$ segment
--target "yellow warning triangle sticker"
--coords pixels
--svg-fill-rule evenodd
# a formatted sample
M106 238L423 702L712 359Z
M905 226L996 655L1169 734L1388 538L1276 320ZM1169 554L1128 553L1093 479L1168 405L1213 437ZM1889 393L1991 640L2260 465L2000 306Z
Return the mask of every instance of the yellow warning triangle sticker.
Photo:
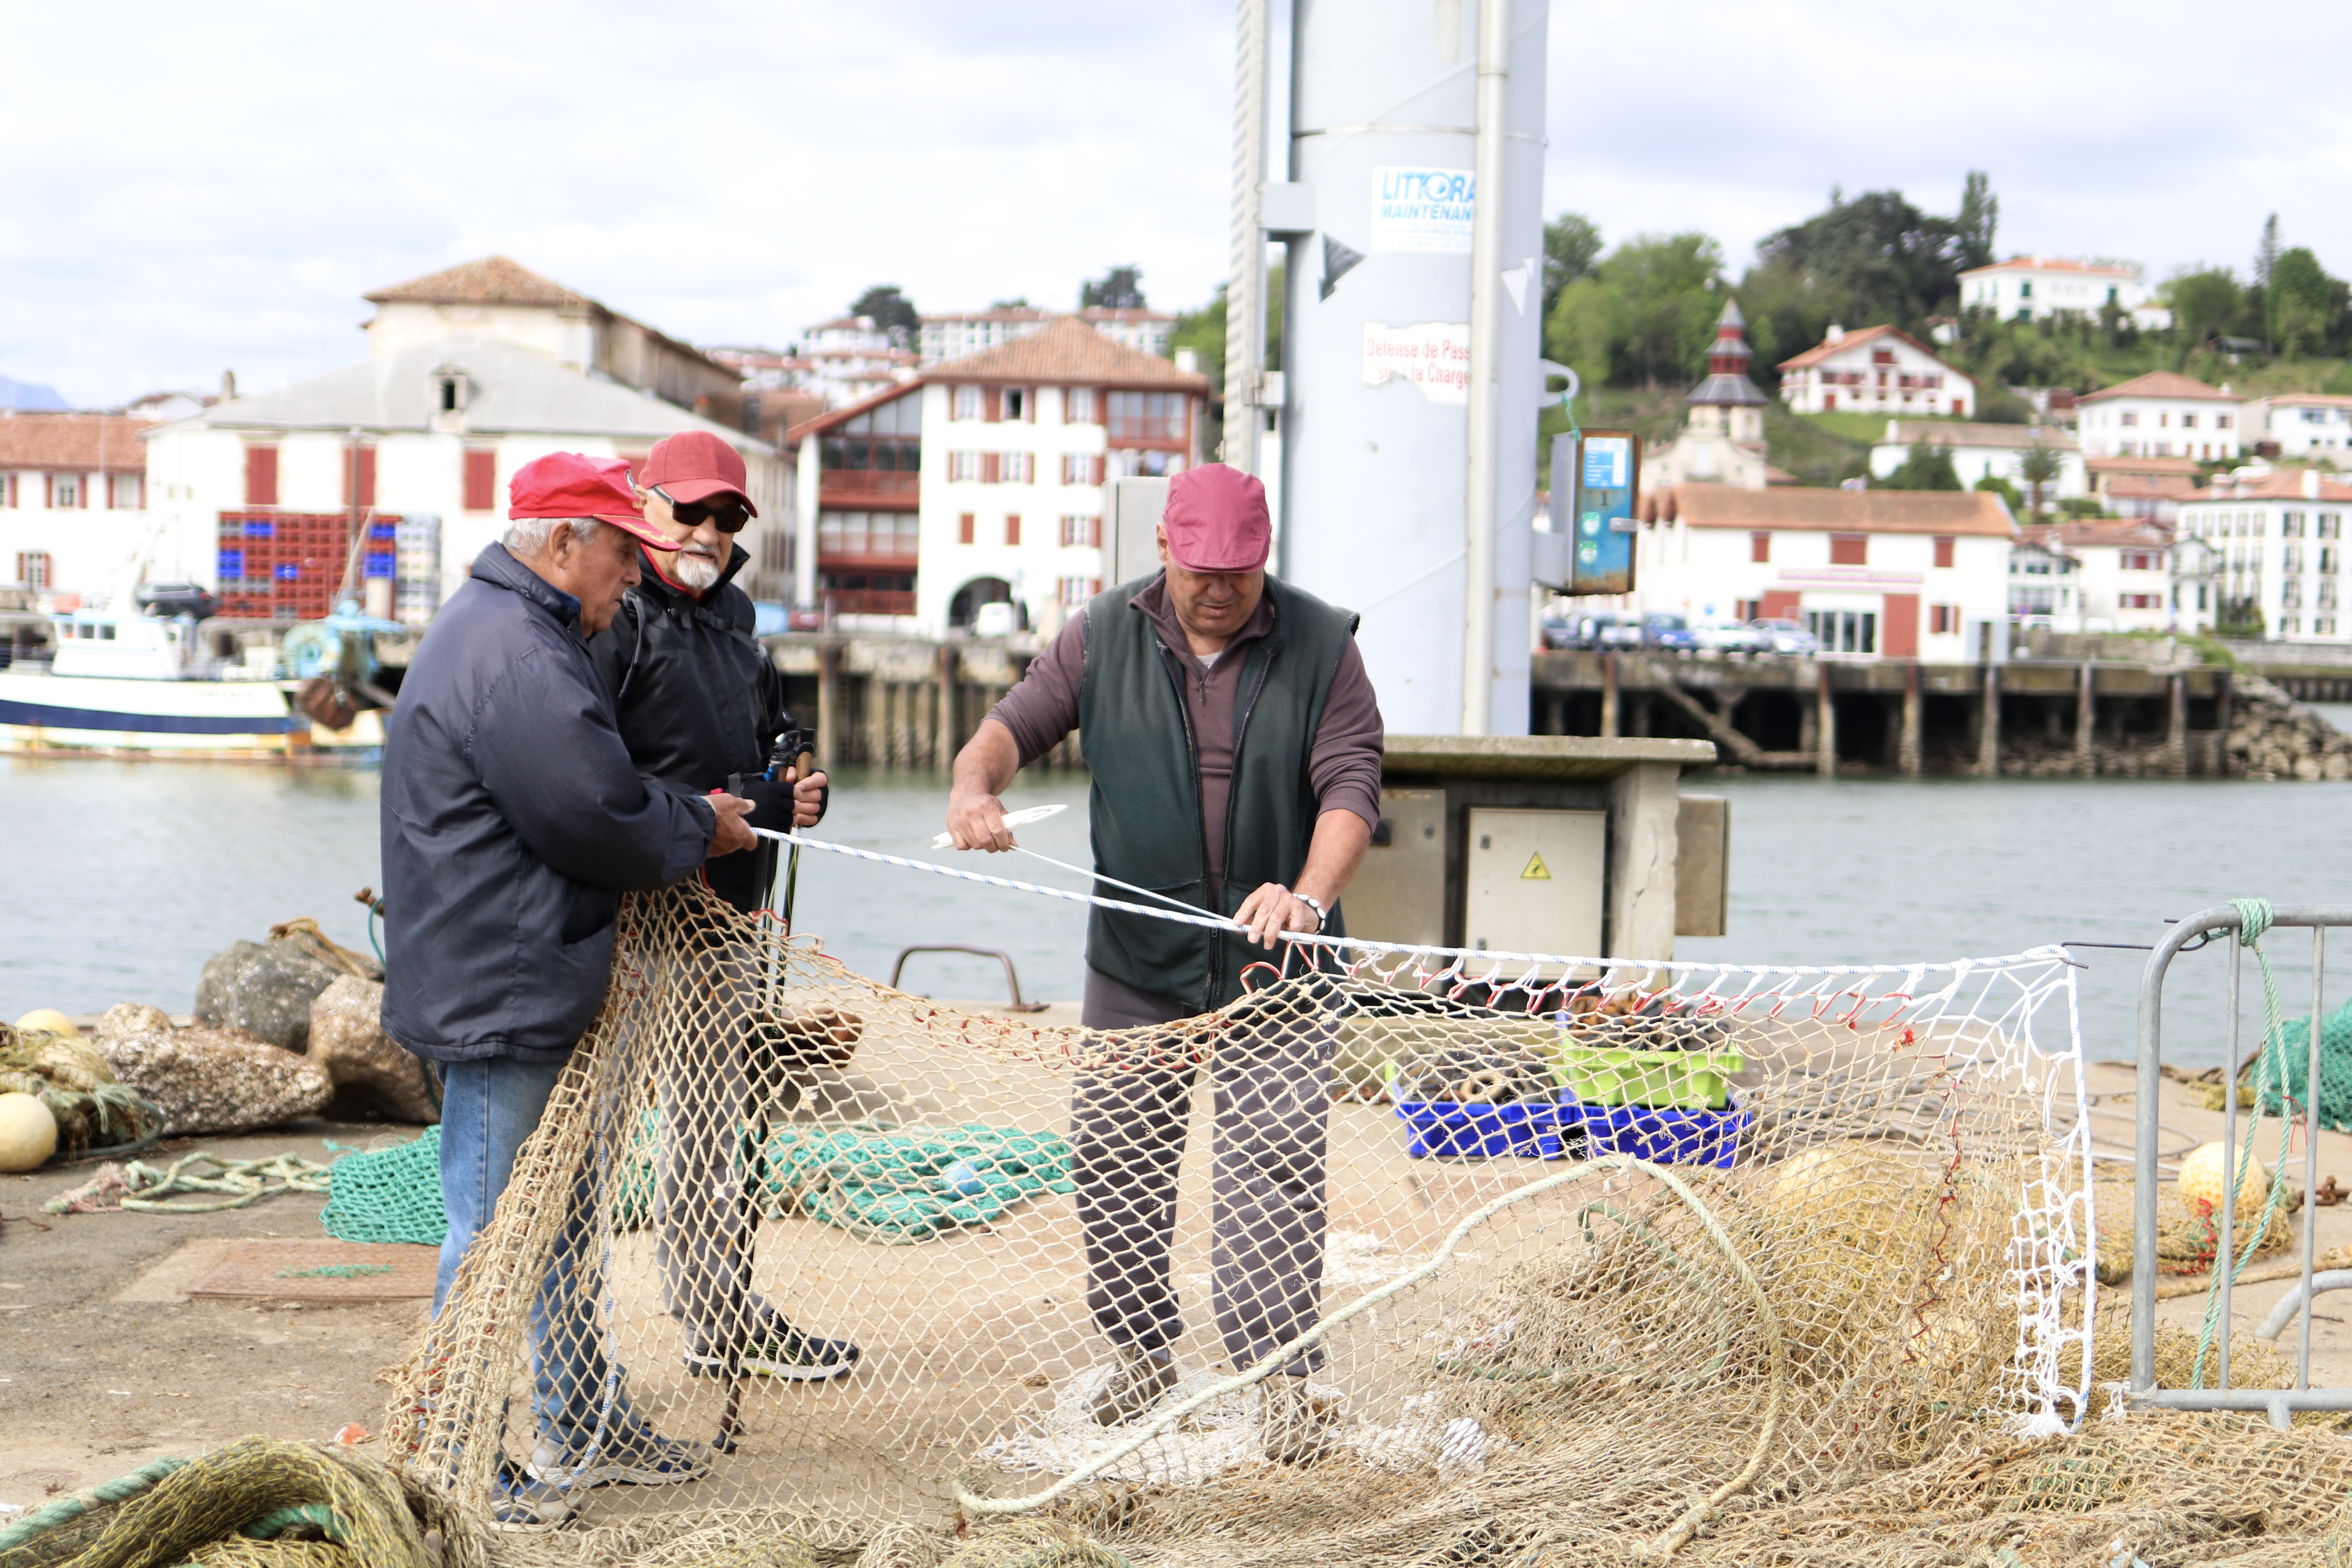
M1539 852L1533 854L1526 868L1521 875L1521 879L1544 880L1553 879Z

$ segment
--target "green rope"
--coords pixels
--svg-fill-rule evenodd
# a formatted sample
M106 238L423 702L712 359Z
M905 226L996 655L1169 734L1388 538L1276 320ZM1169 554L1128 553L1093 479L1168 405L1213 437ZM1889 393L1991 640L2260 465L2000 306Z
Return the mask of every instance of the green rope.
M2260 942L2274 922L2273 910L2268 900L2231 900L2240 918L2238 941L2255 955L2263 980L2265 1016L2263 1044L2258 1051L2252 1099L2258 1115L2273 1071L2283 1090L2285 1080L2285 1055L2281 1006L2273 973ZM2260 1247L2284 1196L2294 1122L2283 1102L2279 1110L2280 1144L2273 1179L2259 1219L2246 1229L2242 1250L2229 1262L2228 1278L2232 1286ZM2206 1355L2220 1325L2221 1269L2217 1266L2209 1289L2189 1387L2202 1389ZM2228 1214L2235 1215L2237 1197L2253 1161L2253 1137L2251 1124L2235 1169L2230 1173L2223 1197Z
M279 1271L276 1277L281 1279L347 1279L393 1273L393 1265L387 1264L342 1263Z

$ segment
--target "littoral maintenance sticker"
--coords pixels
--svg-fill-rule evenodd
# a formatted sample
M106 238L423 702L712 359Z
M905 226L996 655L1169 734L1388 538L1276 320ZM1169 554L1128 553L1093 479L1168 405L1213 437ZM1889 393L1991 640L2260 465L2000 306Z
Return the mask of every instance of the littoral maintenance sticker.
M1549 880L1552 879L1539 851L1531 855L1530 860L1521 875L1521 879L1533 880Z

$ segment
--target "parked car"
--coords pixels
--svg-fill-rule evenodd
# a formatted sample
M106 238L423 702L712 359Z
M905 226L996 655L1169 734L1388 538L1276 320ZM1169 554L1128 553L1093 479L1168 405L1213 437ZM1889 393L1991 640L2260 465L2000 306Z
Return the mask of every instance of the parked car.
M1736 623L1703 626L1693 629L1693 636L1699 650L1718 653L1753 653L1764 650L1763 640L1759 633L1748 626Z
M1758 635L1763 651L1782 655L1811 656L1819 651L1817 637L1800 622L1791 619L1759 617L1748 622L1749 628Z
M1698 646L1695 635L1688 626L1686 617L1679 614L1652 613L1643 618L1639 630L1640 643L1642 647L1669 651L1693 650Z
M972 632L975 637L1009 637L1019 628L1015 605L1006 601L995 601L980 605L972 620Z
M1602 634L1618 620L1614 615L1603 612L1547 611L1540 623L1545 647L1554 650L1591 650L1602 646Z
M1624 616L1610 616L1597 629L1593 646L1602 649L1636 649L1643 646L1643 623L1639 617Z

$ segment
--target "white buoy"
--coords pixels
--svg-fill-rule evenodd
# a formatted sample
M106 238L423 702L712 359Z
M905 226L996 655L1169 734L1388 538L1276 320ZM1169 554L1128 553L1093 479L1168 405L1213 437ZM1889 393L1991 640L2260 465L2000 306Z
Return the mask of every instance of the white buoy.
M0 1173L14 1173L30 1172L44 1164L55 1152L59 1133L56 1121L45 1104L35 1096L21 1092L0 1093Z

